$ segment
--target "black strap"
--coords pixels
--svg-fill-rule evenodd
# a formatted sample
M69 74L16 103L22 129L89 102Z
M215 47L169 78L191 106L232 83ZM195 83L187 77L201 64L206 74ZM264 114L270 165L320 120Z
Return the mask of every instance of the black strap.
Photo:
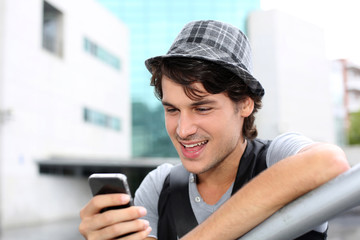
M239 165L232 192L232 196L235 193L254 177L267 168L266 161L266 154L271 141L265 141L257 139L252 140L248 140L246 148L241 158Z
M190 174L182 165L178 165L173 167L170 173L171 203L172 201L171 208L173 213L177 234L179 238L183 237L187 233L191 231L194 227L198 225L198 223L192 209L189 197L189 178Z
M170 199L171 194L170 183L170 175L169 173L164 182L163 188L160 194L158 205L158 212L159 216L158 223L158 240L178 240L177 236L175 224L173 214L172 216L171 205L172 205Z

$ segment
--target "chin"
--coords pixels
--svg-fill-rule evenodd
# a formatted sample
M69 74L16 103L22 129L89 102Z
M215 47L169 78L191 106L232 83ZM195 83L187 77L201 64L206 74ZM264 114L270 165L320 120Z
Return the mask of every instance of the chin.
M205 167L200 163L193 160L192 160L181 158L181 161L185 169L190 172L195 174L199 174L205 172Z

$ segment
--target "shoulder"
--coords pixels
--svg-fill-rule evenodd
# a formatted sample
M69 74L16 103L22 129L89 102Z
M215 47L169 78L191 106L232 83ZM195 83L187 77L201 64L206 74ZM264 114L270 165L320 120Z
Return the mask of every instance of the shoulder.
M143 195L147 196L151 195L152 196L157 195L157 197L160 193L165 179L168 175L173 167L173 165L166 163L164 163L153 170L146 176L137 190L135 194L135 201L137 201L136 199L142 198Z
M314 141L309 138L304 136L304 135L294 132L290 132L279 135L275 138L274 139L271 143L268 150L266 158L267 164L269 166L270 166L281 160L285 158L296 154L302 149L307 146L314 143Z
M152 171L145 177L144 181L146 181L150 180L156 183L163 182L166 177L174 166L173 165L168 163L166 163L159 165L157 168Z

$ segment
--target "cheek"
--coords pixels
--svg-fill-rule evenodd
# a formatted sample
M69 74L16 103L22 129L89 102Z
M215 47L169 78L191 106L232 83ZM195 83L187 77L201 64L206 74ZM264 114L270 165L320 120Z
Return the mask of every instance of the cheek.
M176 119L169 117L165 117L165 127L167 132L170 137L174 134L176 130L176 125L177 127L176 123L177 123Z
M238 115L233 115L235 116L230 117L225 121L222 122L223 126L222 130L224 134L236 135L241 134L242 124L243 126L243 120L242 118L237 116Z

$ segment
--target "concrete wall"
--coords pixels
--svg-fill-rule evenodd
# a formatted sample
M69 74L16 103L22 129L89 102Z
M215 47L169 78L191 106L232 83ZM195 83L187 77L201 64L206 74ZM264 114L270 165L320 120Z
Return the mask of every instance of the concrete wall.
M252 13L249 18L249 37L253 48L254 68L255 75L265 88L264 106L257 116L257 123L260 137L267 138L272 138L281 133L291 131L299 132L317 141L335 142L331 100L330 92L329 65L325 55L323 31L317 27L280 12L273 10L271 11L260 11Z
M129 33L125 26L93 0L49 0L48 2L63 13L63 40L64 46L63 57L56 56L42 47L42 22L43 0L4 0L0 8L0 24L3 20L3 29L0 25L2 65L0 66L2 87L0 97L3 109L11 110L11 117L1 125L1 143L0 150L1 172L0 176L1 192L1 227L4 228L55 220L77 216L80 209L90 197L86 180L39 175L36 160L53 156L95 158L129 158L131 153L131 110L129 84ZM84 106L121 119L121 130L119 131L84 122L83 113ZM84 50L84 37L88 38L120 59L122 64L120 70L113 68Z

